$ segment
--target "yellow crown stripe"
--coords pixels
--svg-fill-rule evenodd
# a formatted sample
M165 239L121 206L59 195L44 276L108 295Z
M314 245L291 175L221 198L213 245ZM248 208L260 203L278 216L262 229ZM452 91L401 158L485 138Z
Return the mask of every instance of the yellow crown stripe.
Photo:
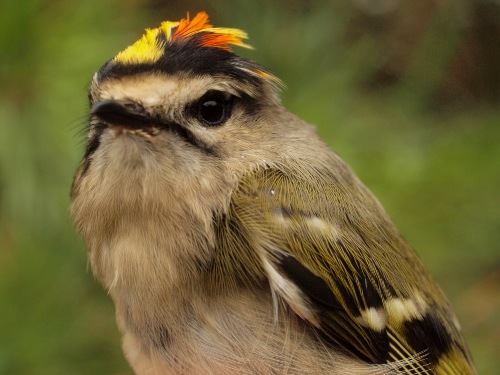
M170 42L172 41L172 29L177 27L179 26L179 22L167 21L163 22L162 22L159 29L163 30L167 41Z
M248 39L247 33L239 29L225 28L217 28L209 23L208 16L205 12L199 12L191 21L188 14L187 19L182 19L178 22L168 21L162 22L158 28L145 30L145 34L136 42L115 56L112 62L126 64L151 64L157 62L163 54L166 43L174 43L189 39L199 33L205 33L198 44L199 47L207 47L218 48L231 51L230 45L234 45L246 48L252 48L251 46L243 42L242 39ZM157 38L162 34L165 38Z
M157 37L160 30L158 29L146 29L144 35L136 42L119 53L114 57L113 62L117 62L125 64L130 64L153 63L157 61L162 56L164 44L158 42Z

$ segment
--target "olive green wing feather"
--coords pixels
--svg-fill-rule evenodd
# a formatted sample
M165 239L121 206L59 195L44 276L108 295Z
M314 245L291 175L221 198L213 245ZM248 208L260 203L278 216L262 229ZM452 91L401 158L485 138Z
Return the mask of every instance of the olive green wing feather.
M288 304L294 312L316 327L320 338L326 344L348 351L362 359L375 363L407 362L406 366L399 366L401 373L422 374L473 373L468 362L468 355L450 309L440 290L427 274L420 261L400 235L377 201L356 178L348 173L334 174L323 171L317 173L318 178L310 178L277 169L263 169L245 177L232 199L232 210L241 228L245 228L248 241L255 250L272 287ZM440 373L439 363L446 365Z

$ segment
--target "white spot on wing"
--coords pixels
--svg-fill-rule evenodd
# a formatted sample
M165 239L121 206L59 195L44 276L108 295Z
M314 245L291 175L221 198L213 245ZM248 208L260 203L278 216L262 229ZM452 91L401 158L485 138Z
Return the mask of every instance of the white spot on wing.
M272 265L267 259L263 259L263 264L267 274L272 290L275 291L287 302L294 312L302 318L308 321L319 328L319 323L313 310L309 306L307 301L303 298L303 294L300 288L294 283L281 275ZM277 301L274 301L275 310L277 307Z
M362 325L371 329L377 332L381 332L385 329L387 322L387 315L386 311L382 308L374 308L372 307L361 311L361 316L357 317L357 321Z
M320 218L321 217L313 216L305 219L305 223L312 231L316 231L325 236L337 237L339 236L339 232L338 228L331 223Z
M385 307L390 318L392 320L399 323L400 322L409 321L415 319L422 320L427 310L427 305L419 293L415 293L412 299L395 298L391 298L385 301Z

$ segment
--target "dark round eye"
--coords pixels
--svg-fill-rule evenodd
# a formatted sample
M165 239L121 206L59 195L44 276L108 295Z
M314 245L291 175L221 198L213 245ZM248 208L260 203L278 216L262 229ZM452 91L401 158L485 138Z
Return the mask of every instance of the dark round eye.
M203 123L208 126L213 126L220 125L228 119L231 113L233 100L233 96L227 93L220 91L210 90L200 98L196 105L197 117Z

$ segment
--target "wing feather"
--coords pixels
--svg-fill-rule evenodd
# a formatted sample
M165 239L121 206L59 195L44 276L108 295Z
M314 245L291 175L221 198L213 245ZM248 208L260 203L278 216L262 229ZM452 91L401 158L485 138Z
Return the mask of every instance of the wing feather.
M329 176L324 171L320 174L323 178L314 181L277 169L264 169L255 172L243 180L232 201L237 219L248 232L249 240L268 270L267 275L273 288L290 306L294 312L318 328L318 335L326 344L347 350L357 357L375 363L409 363L400 369L401 373L416 374L432 374L431 368L438 363L441 355L458 346L466 356L457 328L450 323L452 315L445 299L438 303L432 296L441 296L441 291L428 276L421 263L407 243L402 238L378 202L354 176L343 176L347 181L335 183L339 176Z

